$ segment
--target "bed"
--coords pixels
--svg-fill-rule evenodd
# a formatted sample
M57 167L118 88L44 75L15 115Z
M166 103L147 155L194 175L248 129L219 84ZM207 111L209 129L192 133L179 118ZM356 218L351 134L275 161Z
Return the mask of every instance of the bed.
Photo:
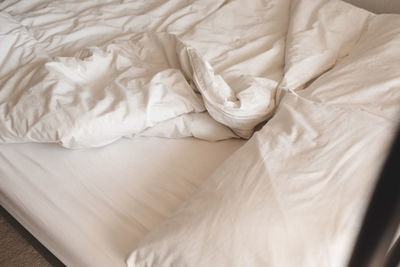
M29 230L64 263L69 266L123 266L126 255L140 238L174 211L215 168L241 145L240 141L225 141L215 144L203 141L158 139L149 137L130 140L122 140L114 145L92 150L69 151L53 145L21 144L2 148L2 160L7 160L2 168L2 205ZM20 168L20 164L14 162L24 162L24 168ZM90 256L85 258L78 255L82 253Z
M61 261L69 266L346 266L373 188L399 123L400 105L400 16L393 14L378 15L341 1L278 0L252 1L160 1L10 1L0 2L0 142L0 204Z

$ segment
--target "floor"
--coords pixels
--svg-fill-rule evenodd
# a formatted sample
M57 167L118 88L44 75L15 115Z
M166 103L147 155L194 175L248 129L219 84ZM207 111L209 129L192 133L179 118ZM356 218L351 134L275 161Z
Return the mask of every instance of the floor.
M64 266L52 255L47 254L51 254L19 224L7 213L1 207L0 214L0 267L47 267Z
M18 267L27 266L39 266L44 267L51 266L21 235L7 222L2 214L0 217L0 266Z

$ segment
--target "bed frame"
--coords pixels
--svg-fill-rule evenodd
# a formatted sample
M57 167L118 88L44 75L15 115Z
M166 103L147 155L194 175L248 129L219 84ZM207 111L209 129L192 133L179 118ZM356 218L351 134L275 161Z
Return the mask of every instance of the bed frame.
M379 179L377 183L364 219L349 265L349 267L366 266L376 266L395 267L400 265L400 238L399 236L389 251L390 245L394 238L400 222L400 180L398 176L400 172L400 167L399 163L400 155L400 129L383 168Z

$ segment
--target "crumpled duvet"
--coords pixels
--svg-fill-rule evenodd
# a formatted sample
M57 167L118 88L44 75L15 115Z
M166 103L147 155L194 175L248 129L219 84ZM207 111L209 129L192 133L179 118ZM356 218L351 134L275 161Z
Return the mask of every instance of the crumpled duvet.
M368 20L359 40L352 50L309 85L303 84L302 79L295 80L286 71L284 83L297 85L284 95L272 119L245 144L229 158L189 197L174 214L149 233L132 251L127 260L128 266L145 267L187 266L192 267L220 266L283 267L342 267L347 266L373 190L395 133L398 129L400 118L400 15L373 15ZM314 54L319 63L330 57L324 64L325 68L334 62L331 56L338 53L332 43L332 50ZM305 55L299 52L297 64L306 67ZM314 22L308 36L318 31ZM288 69L296 69L295 65L287 65ZM299 6L307 2L298 1ZM330 15L338 16L342 11Z
M25 142L55 142L69 148L93 147L108 144L120 138L140 135L169 137L173 138L191 136L209 140L218 140L235 137L249 138L257 125L272 117L283 92L298 90L333 66L352 49L360 37L370 13L339 1L291 1L287 0L243 1L209 1L196 2L162 1L86 3L71 1L32 1L28 6L13 0L0 3L0 30L2 51L0 74L0 141L4 143ZM118 11L119 17L112 16L107 10Z

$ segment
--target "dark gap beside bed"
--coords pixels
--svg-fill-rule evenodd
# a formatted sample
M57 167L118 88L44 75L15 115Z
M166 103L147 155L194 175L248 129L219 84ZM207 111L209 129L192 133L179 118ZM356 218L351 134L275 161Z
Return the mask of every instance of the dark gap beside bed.
M0 205L0 216L2 216L5 220L5 221L9 223L15 231L35 249L51 266L58 267L62 267L66 266L44 246L28 231L10 214Z

